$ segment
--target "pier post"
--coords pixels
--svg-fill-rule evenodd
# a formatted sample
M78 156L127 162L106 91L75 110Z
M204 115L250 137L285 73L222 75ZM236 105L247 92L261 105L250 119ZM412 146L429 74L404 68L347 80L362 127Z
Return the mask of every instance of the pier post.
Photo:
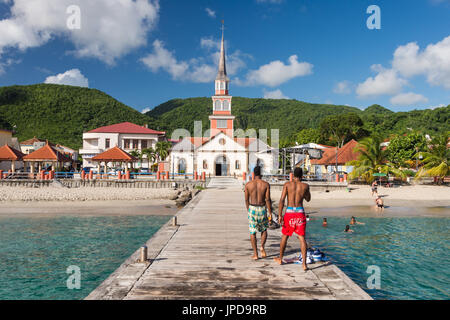
M143 263L147 262L148 258L147 259L148 255L148 250L147 246L142 246L140 249L140 260L139 262Z
M202 174L202 180L205 181L206 181L206 174L204 171Z
M160 171L158 171L156 177L157 180L159 181L161 179L161 175Z
M93 172L92 169L89 173L89 180L93 180Z
M166 171L166 178L165 176L166 180L169 180L169 171Z
M177 222L177 218L175 215L172 220L172 226L177 226L178 225Z
M121 180L122 178L122 172L120 171L118 171L118 180Z
M0 170L0 180L4 179L3 178L3 172L4 171Z
M198 179L198 174L195 170L194 175L194 180L197 181Z

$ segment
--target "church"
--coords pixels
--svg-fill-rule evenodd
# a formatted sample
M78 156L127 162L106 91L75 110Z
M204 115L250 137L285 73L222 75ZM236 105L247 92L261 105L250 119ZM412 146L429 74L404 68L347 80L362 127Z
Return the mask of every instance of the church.
M215 80L215 93L212 97L212 115L209 116L210 128L206 137L186 137L173 146L170 156L170 171L180 174L196 172L200 174L205 173L212 176L239 176L250 173L256 165L261 166L263 174L273 174L277 173L278 156L267 143L256 137L256 132L245 137L244 130L234 129L234 122L235 118L232 114L232 97L229 93L230 80L227 75L224 42L224 35L222 30L220 57L217 76Z

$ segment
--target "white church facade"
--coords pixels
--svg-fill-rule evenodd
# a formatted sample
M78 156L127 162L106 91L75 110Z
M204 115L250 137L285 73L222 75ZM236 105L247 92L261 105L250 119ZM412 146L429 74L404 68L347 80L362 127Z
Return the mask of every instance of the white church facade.
M277 152L272 152L269 145L255 136L257 135L244 136L243 130L235 130L234 125L235 118L232 114L232 97L229 93L229 85L230 81L227 75L225 57L224 38L222 32L222 37L220 57L218 72L215 82L215 94L212 98L213 113L209 116L210 126L208 137L185 137L173 147L170 156L170 170L179 174L196 172L200 174L204 172L208 175L215 176L241 176L245 173L249 174L256 165L260 165L264 174L273 174L277 172L278 156Z

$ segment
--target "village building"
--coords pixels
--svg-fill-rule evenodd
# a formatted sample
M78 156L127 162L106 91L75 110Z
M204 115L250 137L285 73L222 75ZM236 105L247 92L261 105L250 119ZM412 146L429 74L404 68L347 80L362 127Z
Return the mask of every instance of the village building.
M69 157L74 161L78 161L78 152L75 150L65 146L58 144L53 143L46 140L33 137L34 138L30 139L20 142L20 148L21 152L27 155L43 147L47 144L54 148L59 152Z
M345 165L349 162L358 159L359 153L354 150L358 143L358 142L352 139L352 140L348 142L341 148L323 146L323 153L321 159L311 159L308 157L305 158L304 163L300 163L307 169L308 175L312 175L319 180L331 175L331 174L336 173L336 168L338 174L348 174L352 172L354 168L353 166Z
M209 117L210 123L209 135L205 137L185 137L173 147L170 157L170 170L178 174L205 173L212 176L229 176L234 175L239 176L251 172L256 165L261 165L264 174L270 174L277 170L276 162L277 154L271 152L271 148L264 142L256 137L246 137L237 133L234 126L235 116L232 115L232 97L229 93L229 86L230 80L227 76L223 29L218 72L215 82L215 93L212 97L212 113Z
M97 162L92 160L92 158L112 148L117 147L129 153L135 150L141 151L147 148L155 148L157 142L165 140L165 132L158 131L150 129L146 126L141 126L128 122L124 122L116 124L102 127L83 133L83 147L79 151L80 154L83 160L83 168L97 168ZM144 160L137 165L139 167L148 169L148 163L144 155Z
M18 170L23 168L23 164L21 160L22 154L20 151L20 146L17 138L13 137L13 133L12 131L0 128L0 147L2 151L2 154L0 158L0 170L4 171L8 171L12 169L14 170Z

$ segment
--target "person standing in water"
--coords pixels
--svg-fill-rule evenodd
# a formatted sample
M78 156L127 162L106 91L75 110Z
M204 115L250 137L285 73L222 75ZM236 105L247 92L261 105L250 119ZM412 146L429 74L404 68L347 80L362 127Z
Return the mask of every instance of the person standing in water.
M301 182L303 174L302 168L296 168L294 171L294 177L293 181L287 182L284 185L279 205L279 221L283 221L282 234L282 239L280 245L280 256L273 259L280 264L283 264L283 257L287 242L289 237L293 235L294 231L299 237L304 271L308 270L306 263L306 258L307 244L305 239L306 219L305 212L303 206L303 200L309 201L311 200L311 196L308 184ZM285 202L287 196L288 205L283 219L283 209Z
M383 211L384 209L384 203L381 197L379 195L375 201L377 207L375 208L378 210Z
M325 227L327 227L327 218L323 218L323 222L322 226Z
M344 232L349 233L351 233L355 231L351 230L349 225L346 225Z
M267 256L265 250L265 245L267 237L267 229L269 225L269 218L272 220L272 213L270 193L270 184L261 179L261 170L260 166L255 166L254 171L255 179L247 183L245 187L245 201L247 209L251 244L253 249L253 259L255 260L259 259L258 255L256 233L261 232L261 257L264 258ZM269 217L267 215L267 211L269 211Z

